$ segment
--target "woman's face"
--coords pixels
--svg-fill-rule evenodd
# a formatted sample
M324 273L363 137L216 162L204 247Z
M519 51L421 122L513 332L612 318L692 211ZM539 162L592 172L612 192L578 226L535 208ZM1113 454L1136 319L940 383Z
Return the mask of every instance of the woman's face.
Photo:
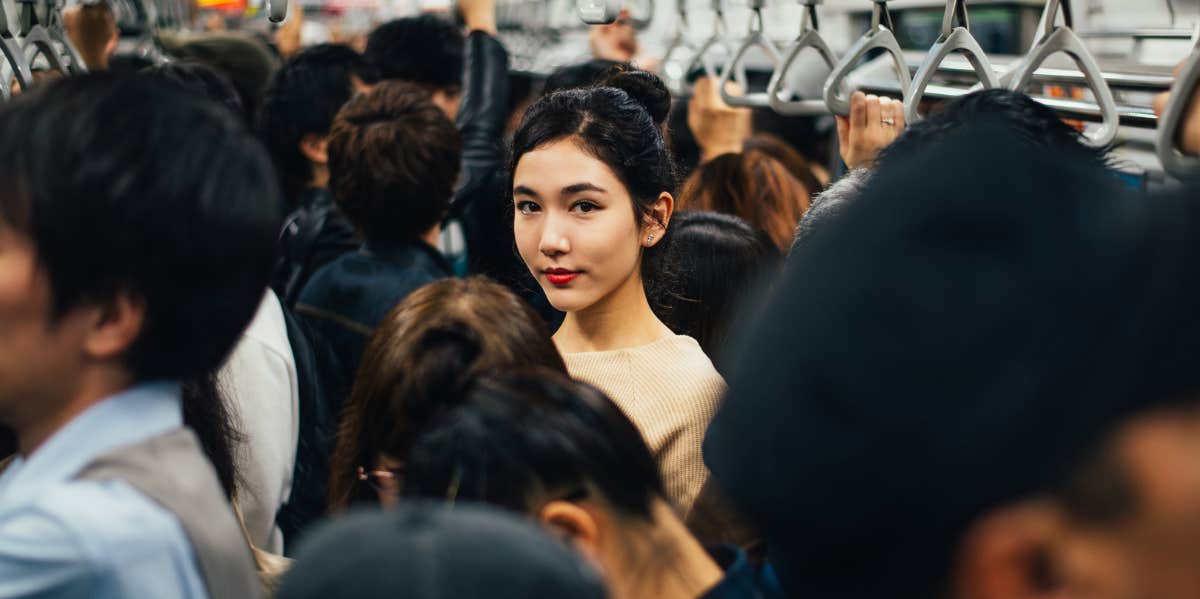
M517 246L522 258L555 307L566 312L576 312L591 307L631 281L640 283L640 260L649 227L643 227L634 214L632 199L624 185L606 164L581 149L574 140L569 138L551 143L523 155L515 168L513 196L515 205L514 228Z

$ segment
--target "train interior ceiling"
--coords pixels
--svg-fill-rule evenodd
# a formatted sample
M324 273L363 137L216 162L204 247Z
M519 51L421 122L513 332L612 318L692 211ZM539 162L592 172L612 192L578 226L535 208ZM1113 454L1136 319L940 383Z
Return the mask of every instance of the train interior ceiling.
M778 86L781 99L820 101L831 70L826 60L810 47L796 53L793 61L786 60L794 40L813 27L840 59L883 14L902 50L909 77L914 77L943 32L949 11L945 0L625 0L622 14L637 28L639 66L659 72L675 91L681 111L686 110L687 82L713 63L717 72L758 28L774 49L751 45L745 52L735 77L751 92L763 97L781 61L787 66ZM1200 19L1200 0L1063 0L1055 24L1068 20L1095 60L1114 101L1117 116L1109 117L1078 61L1064 52L1051 53L1030 77L1025 90L1088 132L1101 128L1103 120L1120 118L1113 144L1116 167L1136 186L1153 187L1170 181L1155 150L1158 121L1151 103L1174 82L1173 70L1195 46L1195 32ZM283 24L272 23L264 14L273 9L263 0L123 0L111 1L122 33L117 52L163 61L162 40L218 25L269 34L302 13L298 29L302 46L324 41L361 41L372 27L388 19L424 11L454 11L452 0L292 0ZM575 0L497 0L500 35L511 55L511 71L534 86L556 68L589 59L588 27ZM999 79L1013 69L1042 36L1048 0L972 0L958 3L968 9L970 31ZM838 154L829 147L833 124L827 109L779 111L760 101L755 108L756 129L773 131L836 171ZM963 94L979 84L980 77L964 52L950 52L932 72L923 93L922 112L940 101ZM845 79L846 88L902 99L904 95L891 55L877 49L867 53ZM63 0L0 0L11 32L23 32L32 18L53 25ZM11 80L15 74L9 62L0 60L0 74ZM676 150L687 158L686 140Z

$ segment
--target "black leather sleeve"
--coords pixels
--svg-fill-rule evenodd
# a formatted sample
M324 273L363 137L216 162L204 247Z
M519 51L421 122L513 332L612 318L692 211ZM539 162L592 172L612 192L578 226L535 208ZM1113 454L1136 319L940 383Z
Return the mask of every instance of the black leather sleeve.
M476 30L467 37L464 62L463 93L457 117L457 125L463 141L463 167L461 191L469 192L496 169L502 167L504 159L503 136L508 114L510 89L508 67L508 53L497 38Z

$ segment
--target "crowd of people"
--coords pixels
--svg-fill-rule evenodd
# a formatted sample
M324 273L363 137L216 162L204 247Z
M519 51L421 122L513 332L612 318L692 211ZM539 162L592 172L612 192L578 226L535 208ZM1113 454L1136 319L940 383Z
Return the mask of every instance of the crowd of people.
M494 0L459 0L460 21L432 14L385 22L357 49L332 43L297 49L231 33L175 41L173 61L151 66L115 56L115 24L104 2L69 12L66 25L93 73L46 78L0 108L0 542L0 597L306 598L433 597L981 599L1186 599L1200 595L1200 264L1200 209L1189 189L1131 190L1115 173L1108 151L1087 146L1078 129L1021 92L975 91L906 126L901 102L854 92L849 115L835 117L839 168L756 125L749 110L724 105L714 81L699 76L690 99L674 98L656 74L630 62L638 47L627 22L595 30L592 61L563 68L536 86L519 85L497 32ZM1200 111L1192 110L1178 143L1200 155Z

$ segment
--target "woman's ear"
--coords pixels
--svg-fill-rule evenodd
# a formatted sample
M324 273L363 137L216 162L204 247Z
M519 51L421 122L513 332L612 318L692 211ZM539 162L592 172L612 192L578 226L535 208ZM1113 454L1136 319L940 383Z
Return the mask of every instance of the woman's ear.
M1071 596L1062 585L1061 558L1057 541L1063 535L1061 515L1052 503L1039 500L1029 500L994 510L974 523L960 546L955 577L956 596L984 599L1064 599Z
M650 212L642 228L643 246L648 248L656 245L664 237L674 210L675 201L671 194L664 191L660 195L651 208Z
M590 558L595 559L599 554L600 525L593 513L578 504L567 501L557 500L548 503L542 507L538 514L539 520L545 525L557 536L564 538L574 546L582 553Z

